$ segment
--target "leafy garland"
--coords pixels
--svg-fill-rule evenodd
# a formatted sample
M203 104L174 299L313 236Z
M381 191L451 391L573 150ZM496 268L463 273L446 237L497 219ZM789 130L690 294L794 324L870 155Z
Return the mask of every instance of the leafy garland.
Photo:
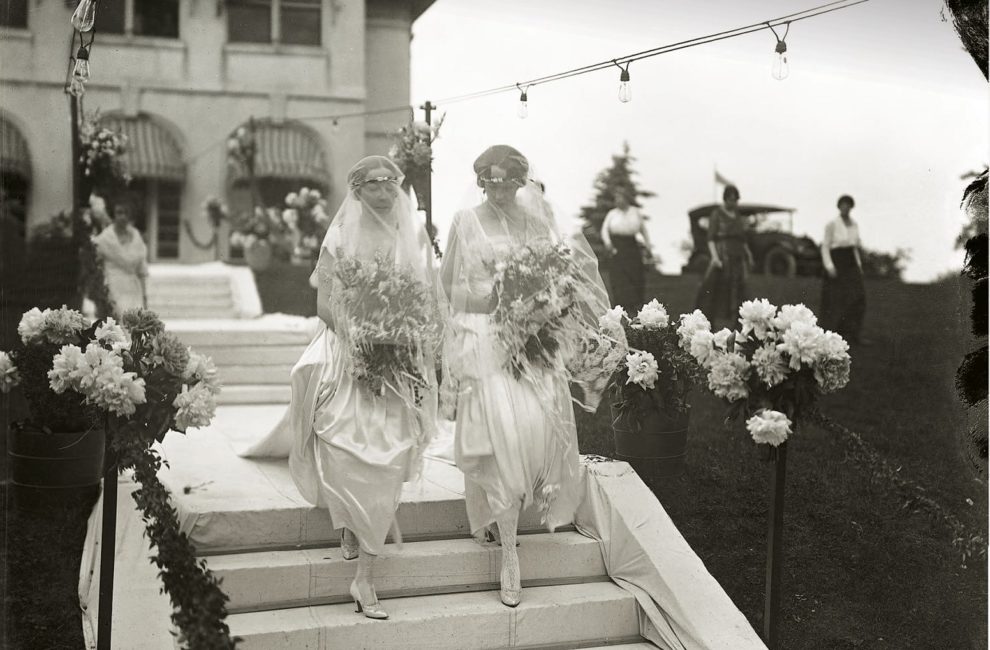
M845 437L850 458L869 472L874 480L887 482L903 500L903 509L925 512L936 522L942 524L952 532L952 545L961 555L962 567L966 569L966 563L969 558L987 558L987 539L982 535L968 530L966 525L934 499L927 495L926 490L920 485L906 478L857 433L832 420L820 412L816 407L806 413L809 421L831 432Z

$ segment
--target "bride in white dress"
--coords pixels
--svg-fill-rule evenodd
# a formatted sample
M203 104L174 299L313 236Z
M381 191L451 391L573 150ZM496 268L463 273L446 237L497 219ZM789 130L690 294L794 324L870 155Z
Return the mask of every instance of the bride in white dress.
M519 511L536 504L549 531L571 522L581 497L577 439L570 385L577 383L583 407L594 410L611 369L602 365L582 373L573 371L567 356L573 357L583 338L598 332L598 318L609 309L607 295L597 270L597 262L585 241L563 240L538 186L528 178L529 163L521 153L507 145L497 145L484 152L474 165L478 185L485 192L481 205L456 213L449 235L439 278L449 313L444 348L444 377L441 393L442 413L456 418L454 450L456 463L465 475L465 498L470 525L474 535L491 537L502 544L501 601L512 608L519 604L521 592L516 542ZM571 323L572 329L557 336L563 347L550 355L550 363L532 364L517 374L506 368L506 352L499 340L492 315L495 308L494 275L515 248L538 242L566 243L576 264L575 279L581 299L582 323ZM533 296L549 286L552 278L537 278ZM533 302L520 304L520 311L533 310Z
M382 311L381 295L374 291L357 293L346 286L356 263L379 270L393 261L411 286L422 288L424 303L432 304L435 281L427 263L426 234L414 223L409 198L401 191L402 173L390 159L375 155L359 161L348 173L349 192L324 238L317 267L319 331L292 371L292 398L288 411L273 432L241 455L250 457L288 455L292 478L303 497L318 507L327 507L334 528L343 529L341 546L344 559L359 559L351 594L362 612L370 618L388 618L377 599L373 583L375 558L381 553L397 510L403 482L411 480L421 469L422 455L436 427L436 350L429 340L404 332L396 336L386 331L370 332L377 324L368 321ZM366 379L371 373L362 352L384 349L388 346L402 346L415 369L386 377L380 388L371 389ZM439 323L435 309L430 314L439 340Z

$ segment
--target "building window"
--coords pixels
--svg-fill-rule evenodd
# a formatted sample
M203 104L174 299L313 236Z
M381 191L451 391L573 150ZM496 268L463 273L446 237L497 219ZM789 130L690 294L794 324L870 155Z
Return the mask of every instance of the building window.
M28 0L7 0L0 3L0 26L27 29Z
M179 38L179 0L101 0L96 13L96 29L98 33L105 33L164 38Z
M322 29L322 0L228 0L227 7L228 38L229 42L262 43L320 46Z

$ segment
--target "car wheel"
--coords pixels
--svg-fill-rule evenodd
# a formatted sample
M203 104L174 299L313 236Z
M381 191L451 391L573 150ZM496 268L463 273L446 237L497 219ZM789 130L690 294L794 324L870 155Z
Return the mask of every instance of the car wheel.
M797 262L793 254L781 247L777 247L770 250L767 254L764 259L763 269L765 274L770 275L791 278L796 275L797 267Z

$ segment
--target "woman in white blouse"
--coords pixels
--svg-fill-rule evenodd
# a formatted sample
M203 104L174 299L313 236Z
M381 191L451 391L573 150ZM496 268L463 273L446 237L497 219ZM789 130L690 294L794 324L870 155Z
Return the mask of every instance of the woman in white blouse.
M617 192L614 197L615 207L607 213L602 225L601 236L606 249L611 256L610 277L613 304L621 305L629 314L636 314L644 303L645 279L645 270L642 253L637 236L641 237L648 252L652 249L645 225L645 221L637 206L633 205L625 192Z
M826 225L821 251L824 268L821 313L823 326L838 333L851 343L860 343L860 333L865 313L866 300L860 251L861 243L857 224L849 214L855 204L852 196L844 195L838 199L839 216Z

